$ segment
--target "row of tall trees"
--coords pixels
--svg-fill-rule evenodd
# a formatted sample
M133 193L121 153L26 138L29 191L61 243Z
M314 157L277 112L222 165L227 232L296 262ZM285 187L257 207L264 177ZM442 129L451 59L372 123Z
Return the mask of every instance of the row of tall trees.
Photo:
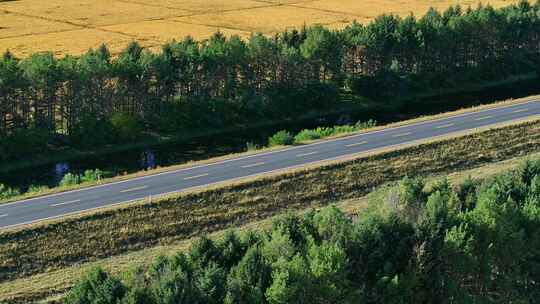
M38 53L22 60L7 52L0 59L0 134L3 142L12 142L15 148L0 144L2 155L15 154L19 146L30 148L53 136L61 136L77 144L93 144L133 137L140 128L125 128L121 123L138 124L155 131L186 132L196 129L217 129L236 124L275 118L292 117L310 110L320 110L331 106L338 97L338 89L347 87L359 94L391 102L387 97L417 89L456 85L460 82L503 78L509 75L533 72L540 56L540 4L531 5L526 1L500 9L485 6L465 10L456 5L441 13L431 9L422 18L382 15L367 25L356 24L335 32L319 26L285 32L272 37L254 35L246 41L234 36L228 39L219 33L204 41L196 41L190 38L165 44L160 52L149 52L134 42L117 56L112 56L105 45L79 57L69 56L55 58L52 53Z
M428 189L421 179L407 178L371 198L371 207L352 220L334 207L301 216L289 215L276 219L269 230L238 233L231 231L218 241L201 238L188 252L169 257L159 257L149 268L138 268L119 278L97 269L88 274L70 291L65 300L66 304L101 303L147 304L214 303L451 303L537 303L540 293L540 161L526 163L518 170L512 171L482 183L470 179L455 188L445 178Z

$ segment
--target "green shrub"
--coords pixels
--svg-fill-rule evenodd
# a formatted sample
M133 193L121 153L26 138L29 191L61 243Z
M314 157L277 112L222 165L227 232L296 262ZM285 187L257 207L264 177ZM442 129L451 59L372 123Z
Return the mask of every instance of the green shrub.
M372 119L369 120L365 122L359 121L355 124L355 129L358 130L366 129L374 127L377 125L377 121Z
M103 177L103 173L101 170L97 169L93 170L86 170L82 176L81 177L81 182L89 182L98 181L102 179Z
M328 137L334 135L334 128L332 127L319 127L314 130L322 137L320 138Z
M59 186L70 186L77 185L81 183L81 177L80 175L71 173L67 173L62 179L59 184Z
M289 145L293 144L294 140L294 139L290 132L283 130L278 132L271 137L269 139L269 145L270 147L275 146L285 145Z
M49 189L49 187L45 185L32 185L34 184L30 185L27 191L27 193L39 193L45 191Z
M333 129L333 135L343 134L355 132L357 129L352 125L343 125L339 126L335 126Z
M313 140L320 139L322 136L316 130L312 130L306 129L298 133L294 138L294 142L297 143Z
M5 186L4 184L0 184L0 199L7 199L20 195L20 191L16 189L9 187Z
M93 170L86 170L83 175L68 173L64 176L60 182L59 186L68 186L77 185L82 183L93 182L101 180L103 177L103 171L99 170L100 169L97 169Z
M332 136L340 134L345 134L350 133L364 129L373 127L377 124L375 120L369 120L365 122L358 121L355 125L343 125L331 127L319 127L315 129L305 129L298 133L294 138L294 143L300 143L308 141Z

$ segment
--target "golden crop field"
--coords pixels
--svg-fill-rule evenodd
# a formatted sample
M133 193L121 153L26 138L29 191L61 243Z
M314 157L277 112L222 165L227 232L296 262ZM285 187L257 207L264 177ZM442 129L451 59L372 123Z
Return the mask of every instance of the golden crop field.
M145 47L155 47L173 39L181 39L188 35L198 39L206 38L218 30L227 35L238 35L246 37L255 32L270 34L287 29L300 27L304 25L321 24L338 29L355 20L364 23L383 13L392 13L402 15L414 14L421 15L430 7L444 9L451 5L459 4L465 7L478 5L480 2L498 7L517 2L517 0L381 0L155 0L151 1L139 0L26 0L0 1L0 51L9 50L19 56L23 57L37 51L53 51L56 55L71 54L76 55L105 43L110 47L113 53L118 52L130 41L137 40Z

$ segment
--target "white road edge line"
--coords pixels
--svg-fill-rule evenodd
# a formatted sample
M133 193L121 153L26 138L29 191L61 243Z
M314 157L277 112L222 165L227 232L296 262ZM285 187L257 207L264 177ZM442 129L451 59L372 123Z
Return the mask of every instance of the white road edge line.
M75 200L61 203L53 204L49 205L52 207L60 206L70 204L76 203L82 201L79 199L77 200Z
M265 162L260 162L256 163L247 165L241 166L241 168L250 168L260 166L265 164Z
M134 191L146 189L149 186L144 185L146 186L142 186L128 189L120 191L122 193L132 192Z
M223 181L213 182L208 184L186 188L181 190L172 191L160 194L153 195L152 198L157 198L173 194L182 193L188 191L204 188L226 182L233 182L244 179L273 173L297 168L309 165L343 158L343 155L335 157L308 162L303 164L262 172L252 174ZM59 215L44 218L11 225L0 227L0 230L26 225L42 221L45 221L77 214L90 211L113 207L118 205L145 200L144 196L143 198L139 198L106 205L67 213ZM403 143L371 149L357 153L350 154L344 156L349 156L356 155L360 156L374 151L401 146ZM471 129L461 130L437 136L431 137L428 139L436 139L443 138L448 135L457 134L464 131L476 129L474 128L469 128ZM514 121L520 121L524 117L505 121L506 124ZM413 140L407 144L410 144L427 139L427 138ZM531 117L540 118L540 114L531 115ZM484 126L481 128L489 128L489 126Z
M304 153L296 155L296 157L303 157L316 154L319 152L317 151L313 151L315 152Z
M369 132L354 134L349 136L317 142L307 145L303 145L272 151L256 154L246 156L197 166L153 174L120 181L103 184L59 193L36 197L4 204L0 204L1 207L16 204L23 203L35 200L47 198L83 191L134 181L162 175L178 173L184 171L207 167L226 163L245 159L289 151L292 150L330 142L335 142L347 140L358 137L405 128L422 125L455 118L468 116L476 114L520 106L527 104L536 103L540 101L540 100L531 100L520 103L491 108L478 111L473 111L435 119L415 123L405 124L400 126L384 128L382 129Z
M369 142L366 141L361 141L361 142L350 144L344 146L348 147L352 147L366 144Z
M187 177L183 179L185 180L190 180L199 178L204 177L210 175L207 173L203 174Z

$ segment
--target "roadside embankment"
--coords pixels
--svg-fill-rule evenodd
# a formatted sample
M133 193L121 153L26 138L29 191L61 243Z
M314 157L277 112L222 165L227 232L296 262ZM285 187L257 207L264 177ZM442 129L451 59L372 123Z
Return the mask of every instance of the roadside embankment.
M439 140L419 145L338 162L325 164L226 185L218 185L209 189L174 195L151 202L145 201L45 223L37 224L0 233L0 281L10 280L83 262L90 261L152 246L169 243L204 233L242 224L276 214L286 209L298 209L329 204L342 200L360 197L379 185L409 175L424 175L461 170L534 152L540 151L540 121L531 121L458 137Z

